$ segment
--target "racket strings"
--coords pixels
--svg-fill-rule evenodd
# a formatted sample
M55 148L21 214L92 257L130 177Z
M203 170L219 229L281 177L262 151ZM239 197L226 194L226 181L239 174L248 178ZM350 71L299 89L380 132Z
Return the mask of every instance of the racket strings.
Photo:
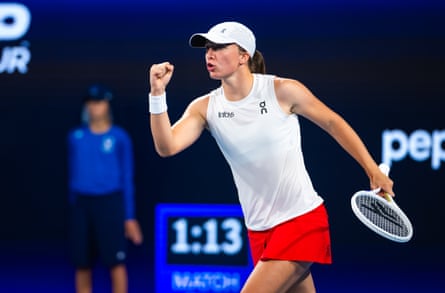
M366 217L370 222L379 228L393 235L404 237L409 234L409 229L402 218L398 214L395 210L388 205L384 205L373 197L358 197L356 202L362 215Z

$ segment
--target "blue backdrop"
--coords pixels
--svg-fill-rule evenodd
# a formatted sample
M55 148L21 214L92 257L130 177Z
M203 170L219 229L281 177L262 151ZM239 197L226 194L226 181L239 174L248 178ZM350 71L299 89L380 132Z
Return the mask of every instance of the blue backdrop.
M445 39L444 6L440 1L324 1L273 1L174 1L37 0L19 1L30 12L16 19L10 5L0 2L1 172L2 184L0 204L0 292L73 292L72 269L66 259L66 133L80 122L81 99L90 83L101 82L110 85L116 94L113 106L116 122L126 128L132 136L135 150L137 215L146 237L143 247L130 247L130 289L134 292L153 292L155 207L157 203L237 203L236 193L228 167L210 135L206 132L193 147L172 158L162 159L155 154L150 133L146 98L148 92L147 71L151 64L168 60L175 65L175 74L168 88L169 114L174 121L192 99L219 85L205 73L204 51L187 46L191 33L207 31L212 25L225 20L235 20L247 24L256 33L258 49L265 55L268 73L300 80L323 101L346 118L362 137L375 159L392 163L391 175L394 180L398 202L414 223L414 238L407 244L390 243L367 230L352 216L349 201L354 192L368 187L367 178L358 165L324 132L307 121L301 120L306 163L317 190L326 201L331 220L334 260L333 266L313 268L320 292L365 292L360 283L375 282L368 289L389 292L403 285L405 292L438 292L445 289L442 263L445 259L441 212L445 203L443 187L445 157L444 98ZM98 290L107 288L106 273L99 273ZM375 280L383 274L389 276L382 284Z

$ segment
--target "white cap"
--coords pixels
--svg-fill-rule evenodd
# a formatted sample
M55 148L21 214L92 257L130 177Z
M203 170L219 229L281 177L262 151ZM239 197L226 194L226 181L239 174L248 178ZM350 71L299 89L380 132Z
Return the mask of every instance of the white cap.
M252 58L254 54L256 47L255 41L255 37L252 31L248 28L242 24L237 22L224 22L218 24L214 26L206 33L197 33L192 35L189 41L190 46L195 47L204 47L207 40L217 44L226 44L235 43L247 51Z

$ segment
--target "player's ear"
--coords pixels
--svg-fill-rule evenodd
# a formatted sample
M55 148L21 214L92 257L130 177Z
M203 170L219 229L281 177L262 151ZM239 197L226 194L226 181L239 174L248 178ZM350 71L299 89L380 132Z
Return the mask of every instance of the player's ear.
M240 59L239 57L240 61L240 65L247 64L249 60L250 57L248 53L244 51L241 51L240 54Z

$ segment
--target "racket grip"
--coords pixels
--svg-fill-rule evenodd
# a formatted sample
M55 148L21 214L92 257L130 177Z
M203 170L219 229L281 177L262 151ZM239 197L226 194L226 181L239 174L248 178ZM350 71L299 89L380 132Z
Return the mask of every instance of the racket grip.
M384 173L387 177L388 176L390 169L390 168L387 164L383 163L382 162L379 166L379 168L383 174Z
M392 196L391 196L387 193L385 191L384 196L384 198L389 202L393 202Z

